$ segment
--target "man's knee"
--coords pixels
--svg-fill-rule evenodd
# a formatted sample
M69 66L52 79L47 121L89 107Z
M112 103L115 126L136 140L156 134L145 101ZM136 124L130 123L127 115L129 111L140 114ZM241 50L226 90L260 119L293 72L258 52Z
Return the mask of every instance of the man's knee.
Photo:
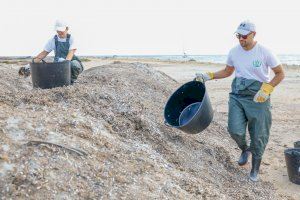
M72 70L78 71L79 73L82 72L83 68L80 62L76 60L72 60L71 62L71 66Z
M260 132L258 133L250 133L250 136L253 135L254 135L254 137L252 136L251 143L250 145L253 150L253 156L257 158L261 158L262 157L268 142L269 138L269 132Z
M245 150L247 147L246 137L246 133L240 132L233 132L229 130L228 131L232 139L236 142L240 149Z
M231 131L233 130L228 129L228 131L231 137L236 140L237 139L244 139L246 135L245 133L241 132Z
M228 125L227 130L228 131L230 135L245 136L246 134L246 128L247 124L242 120L235 118L236 119L232 119L232 117L229 117L228 121Z

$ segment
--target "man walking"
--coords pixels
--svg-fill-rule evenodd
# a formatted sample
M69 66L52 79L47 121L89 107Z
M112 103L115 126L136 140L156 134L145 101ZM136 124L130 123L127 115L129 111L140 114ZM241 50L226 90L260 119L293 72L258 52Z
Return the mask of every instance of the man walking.
M228 55L227 62L225 69L217 72L199 73L196 74L196 80L203 82L214 79L220 79L228 77L235 71L235 77L232 83L229 98L228 131L239 147L242 151L241 155L238 162L240 166L247 164L250 153L252 154L252 168L250 174L250 180L257 181L260 165L265 148L268 142L272 119L270 108L270 95L275 87L284 79L284 73L281 65L277 57L261 44L254 40L256 33L256 29L255 24L249 21L243 21L238 27L236 31L236 36L239 41L239 45L231 49ZM246 129L247 125L251 141L249 146L246 140ZM275 74L274 78L270 80L270 68Z

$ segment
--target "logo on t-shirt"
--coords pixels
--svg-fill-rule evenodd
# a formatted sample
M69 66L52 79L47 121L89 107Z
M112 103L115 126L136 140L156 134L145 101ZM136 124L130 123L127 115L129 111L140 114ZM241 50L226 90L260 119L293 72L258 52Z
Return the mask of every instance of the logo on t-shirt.
M257 60L256 60L252 62L253 67L257 67L255 68L261 67L262 63L261 61Z

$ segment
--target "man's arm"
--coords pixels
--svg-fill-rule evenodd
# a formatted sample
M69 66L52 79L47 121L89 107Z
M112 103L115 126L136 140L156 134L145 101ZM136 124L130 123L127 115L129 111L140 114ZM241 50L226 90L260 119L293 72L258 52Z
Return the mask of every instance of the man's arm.
M46 57L46 56L50 53L44 50L42 52L37 55L34 59L34 62L39 62Z
M234 67L227 65L226 66L223 70L222 70L215 72L200 73L196 73L196 78L193 80L199 81L204 83L205 82L209 80L216 79L220 79L225 78L231 76L234 71Z
M272 68L272 69L275 74L274 78L271 80L269 84L274 87L276 86L284 79L285 75L283 70L282 65L279 65L274 68Z
M262 103L269 99L270 95L273 91L275 86L277 86L284 78L284 72L281 65L279 65L271 69L274 71L275 75L273 79L272 79L270 83L263 83L260 89L254 97L254 101L260 103Z
M234 71L234 67L226 65L225 69L218 71L213 73L213 79L219 79L226 78L230 76L231 76Z
M72 49L71 51L70 49L66 58L66 60L67 60L71 61L75 53L76 49Z
M20 76L24 76L25 77L30 76L31 72L30 71L30 67L28 63L27 65L20 67L19 71L18 72ZM36 56L33 60L33 62L39 62L46 57L49 53L50 52L48 52L44 50Z

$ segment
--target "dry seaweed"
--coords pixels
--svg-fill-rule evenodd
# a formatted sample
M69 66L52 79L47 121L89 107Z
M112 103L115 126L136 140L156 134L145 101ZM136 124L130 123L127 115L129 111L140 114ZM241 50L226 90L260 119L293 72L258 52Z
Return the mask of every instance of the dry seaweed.
M226 128L215 120L202 134L188 135L170 127L164 126L163 111L164 105L171 93L179 86L177 82L165 75L154 70L150 66L140 63L118 63L97 67L84 71L75 84L71 86L47 90L33 89L30 78L21 78L17 76L18 66L1 66L0 83L0 195L3 200L8 198L17 199L168 199L282 199L286 197L278 197L272 185L266 182L253 183L248 181L248 170L239 167L236 163L238 153L232 140L228 137ZM41 145L37 148L31 145L22 145L28 141L48 141L47 145ZM69 153L63 150L72 146L72 150L81 149L89 154L85 156L78 156L78 150L74 153ZM215 113L215 119L225 119L222 113Z

